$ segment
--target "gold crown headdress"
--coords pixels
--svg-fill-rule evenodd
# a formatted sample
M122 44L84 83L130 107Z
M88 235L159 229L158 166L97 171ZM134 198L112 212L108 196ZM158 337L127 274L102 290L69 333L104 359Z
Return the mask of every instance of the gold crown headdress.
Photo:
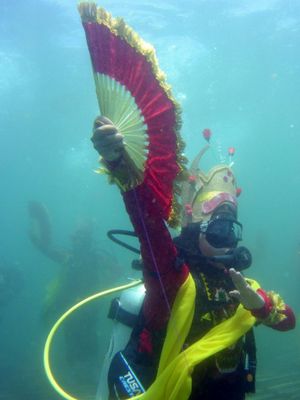
M237 197L240 193L241 189L237 188L235 178L231 167L233 163L225 164L226 163L219 164L210 169L208 173L204 173L199 167L199 162L203 156L210 147L210 144L208 143L198 154L193 161L189 170L189 176L187 182L184 183L183 188L182 195L183 211L182 226L186 226L189 222L196 222L208 220L215 209L221 205L227 203L234 209L237 210ZM203 132L204 138L209 142L211 136L211 131L206 128ZM230 158L230 162L235 150L231 146L228 151Z

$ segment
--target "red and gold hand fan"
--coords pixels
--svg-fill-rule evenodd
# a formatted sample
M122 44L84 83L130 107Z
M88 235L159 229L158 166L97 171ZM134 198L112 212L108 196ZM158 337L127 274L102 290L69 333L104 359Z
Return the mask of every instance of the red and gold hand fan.
M184 158L180 155L183 145L178 133L181 125L179 107L172 95L163 73L159 68L153 47L145 42L121 19L115 19L102 8L97 8L96 3L82 2L79 6L79 10L85 31L93 68L100 114L109 118L124 137L125 150L137 172L138 180L127 186L126 190L130 189L143 181L152 189L163 211L164 217L172 224L171 220L177 214L176 209L174 182L183 168Z

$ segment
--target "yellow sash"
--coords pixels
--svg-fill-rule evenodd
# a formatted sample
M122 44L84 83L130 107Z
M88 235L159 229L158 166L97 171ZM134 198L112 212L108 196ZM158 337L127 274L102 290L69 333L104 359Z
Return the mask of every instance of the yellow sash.
M189 276L181 287L176 297L172 310L170 319L168 324L167 333L160 360L157 376L154 382L145 393L134 397L134 399L149 400L187 400L190 395L192 387L192 381L191 377L194 367L212 355L232 345L252 327L255 322L255 318L251 314L240 305L237 309L236 313L229 319L212 328L205 336L182 352L181 350L191 326L194 314L196 290L194 281L190 273Z

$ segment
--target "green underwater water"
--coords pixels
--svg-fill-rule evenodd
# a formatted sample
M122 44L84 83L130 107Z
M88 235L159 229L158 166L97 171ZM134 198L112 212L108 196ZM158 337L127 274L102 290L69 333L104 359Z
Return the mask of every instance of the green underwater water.
M18 266L24 278L23 285L0 310L0 370L1 374L0 399L59 399L45 379L42 363L42 350L49 326L42 325L40 316L47 287L60 274L59 266L45 258L33 248L28 237L29 221L27 210L28 201L35 200L47 205L53 226L53 241L58 247L70 249L71 235L84 220L93 221L95 248L108 256L103 258L103 279L99 284L99 290L119 285L138 275L129 268L133 255L107 240L106 231L113 228L130 229L130 224L117 189L108 185L105 177L97 176L93 171L97 166L97 156L89 141L93 120L98 112L89 56L75 0L11 0L0 3L0 113L1 221L0 260L2 264ZM112 1L105 0L100 4L116 16L121 16L146 40L155 46L161 68L165 71L183 111L182 135L186 143L186 154L191 160L204 144L201 132L206 127L213 131L214 150L204 158L203 167L208 168L223 156L227 161L227 147L235 146L234 169L241 190L239 217L244 227L244 243L253 253L253 265L247 274L258 280L265 289L278 291L299 317L300 310L299 286L300 278L300 167L299 160L300 138L300 3L296 0L224 0ZM300 328L285 334L260 326L256 331L258 350L258 398L300 399ZM101 364L109 338L111 324L106 318L109 299L92 306L97 316L97 330L100 350L99 365L89 372L83 363L72 370L65 359L65 344L62 334L57 340L54 351L55 372L70 391L94 398Z

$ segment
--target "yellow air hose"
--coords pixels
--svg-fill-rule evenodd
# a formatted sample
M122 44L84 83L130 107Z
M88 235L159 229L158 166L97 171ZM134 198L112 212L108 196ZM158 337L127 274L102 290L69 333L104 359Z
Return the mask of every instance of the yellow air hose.
M48 379L53 388L64 398L68 400L78 400L78 398L71 395L66 392L57 382L52 373L49 360L50 356L50 351L52 343L53 338L56 332L66 318L71 314L82 306L92 301L104 296L121 291L125 290L138 285L143 282L140 280L136 280L131 283L114 288L103 291L90 296L76 304L66 311L56 322L53 326L48 335L46 342L45 342L43 358L44 364L44 368Z

